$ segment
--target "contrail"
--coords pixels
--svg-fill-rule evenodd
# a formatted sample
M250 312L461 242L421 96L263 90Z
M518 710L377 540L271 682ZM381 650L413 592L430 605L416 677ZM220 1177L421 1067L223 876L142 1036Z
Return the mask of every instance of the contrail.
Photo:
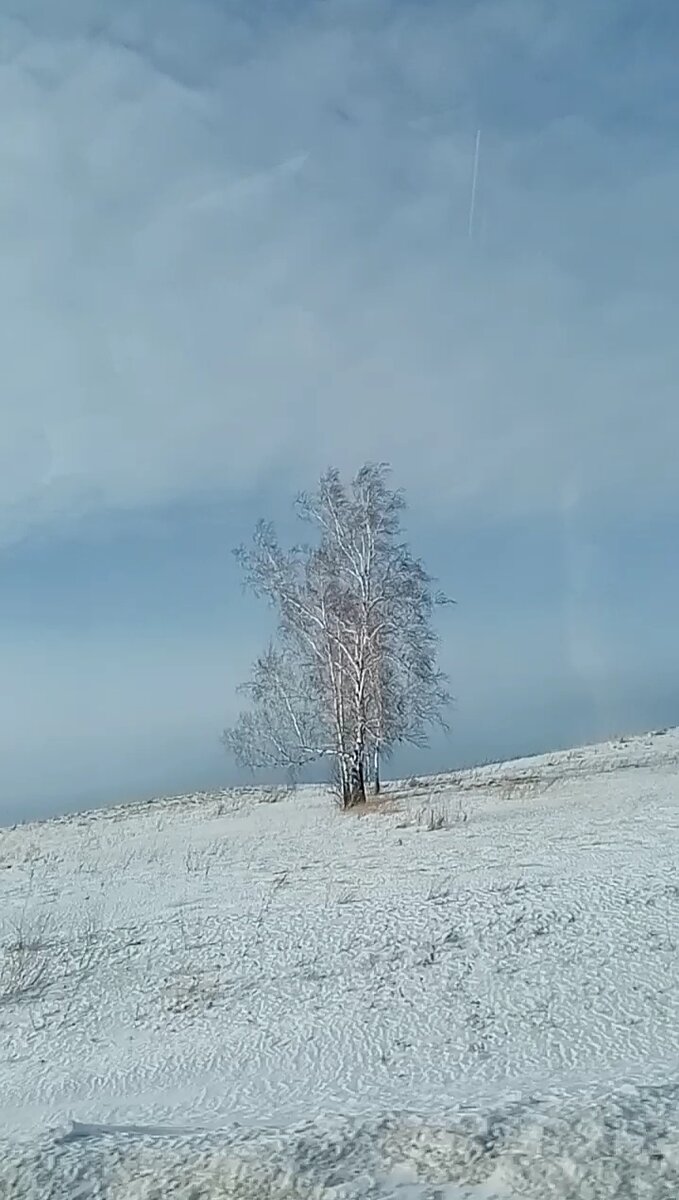
M239 177L223 186L196 198L190 202L190 207L204 209L221 207L226 202L248 200L253 196L264 191L277 181L291 178L298 174L311 156L311 152L307 151L291 157L270 167Z
M470 202L468 233L470 243L473 239L477 188L479 164L481 133L480 128L477 132L476 138L472 184Z

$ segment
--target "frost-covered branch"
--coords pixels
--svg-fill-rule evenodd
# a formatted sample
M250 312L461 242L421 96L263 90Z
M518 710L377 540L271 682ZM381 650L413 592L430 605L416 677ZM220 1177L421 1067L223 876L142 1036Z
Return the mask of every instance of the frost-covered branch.
M403 495L388 486L388 468L383 464L364 465L347 488L336 469L325 473L316 491L298 496L297 513L315 532L316 544L283 551L270 524L260 521L250 548L237 551L250 590L268 599L278 616L277 647L272 646L257 662L247 689L252 706L224 738L240 763L250 766L284 766L297 769L327 756L334 759L344 805L364 800L369 756L373 758L373 777L379 789L379 760L401 742L424 743L429 725L442 722L450 699L446 678L437 666L438 641L432 627L433 610L446 599L433 590L433 580L402 540Z

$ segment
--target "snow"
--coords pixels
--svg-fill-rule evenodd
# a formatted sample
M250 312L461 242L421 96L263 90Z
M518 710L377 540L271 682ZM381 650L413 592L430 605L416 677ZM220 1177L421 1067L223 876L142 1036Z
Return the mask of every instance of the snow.
M17 1197L266 1197L397 1197L401 1200L490 1200L494 1197L674 1197L679 1194L679 1045L678 932L679 730L402 785L366 814L341 814L322 792L306 787L272 804L270 794L253 790L167 799L0 831L0 1197Z

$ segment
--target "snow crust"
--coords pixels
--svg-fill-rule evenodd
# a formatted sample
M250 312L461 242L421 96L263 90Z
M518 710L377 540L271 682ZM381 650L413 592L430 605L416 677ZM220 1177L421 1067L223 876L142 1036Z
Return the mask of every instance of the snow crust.
M0 831L0 1197L148 1199L152 1197L397 1197L401 1200L489 1200L508 1197L676 1197L679 1193L679 731L667 732L395 786L379 807L362 815L338 813L324 793L307 787L272 804L272 794L253 790L173 798Z

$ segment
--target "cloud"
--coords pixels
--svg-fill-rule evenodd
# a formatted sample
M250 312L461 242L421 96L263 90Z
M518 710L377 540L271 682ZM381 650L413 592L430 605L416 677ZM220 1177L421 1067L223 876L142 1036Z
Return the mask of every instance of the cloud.
M674 134L679 95L668 23L655 28L631 1L575 2L557 12L546 0L470 0L466 3L335 0L260 6L192 0L120 4L24 0L0 17L0 238L0 353L3 366L0 537L9 539L107 509L136 509L218 491L239 495L273 474L297 486L331 461L349 467L368 455L393 461L400 479L433 508L486 515L562 512L565 495L622 509L677 501L677 286L671 248L679 231L679 157ZM474 140L480 126L482 142L475 241L466 236Z

